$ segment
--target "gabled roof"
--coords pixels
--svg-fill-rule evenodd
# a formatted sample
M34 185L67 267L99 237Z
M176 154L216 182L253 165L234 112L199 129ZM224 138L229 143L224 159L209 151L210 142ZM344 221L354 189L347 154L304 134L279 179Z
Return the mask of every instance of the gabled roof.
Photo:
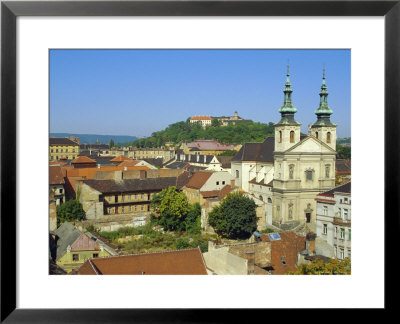
M139 160L126 160L122 162L117 166L123 167L134 166L140 162ZM111 161L113 161L112 159Z
M211 176L214 173L212 172L201 171L199 172L195 172L186 185L186 187L190 188L199 189L204 185Z
M79 163L85 164L89 163L94 164L96 164L96 161L86 156L78 156L77 158L71 161L71 164L81 164Z
M49 184L52 185L59 184L63 184L65 183L63 173L61 168L59 165L55 165L53 166L49 166Z
M54 233L58 236L56 257L57 261L67 250L67 247L72 245L78 238L82 233L81 231L76 228L71 224L67 222L64 222L61 226L54 231Z
M83 275L97 274L98 275L207 275L206 268L200 248L172 251L167 251L148 253L127 255L90 259L85 262L78 270L78 274Z
M129 161L133 160L123 155L119 155L121 156L118 156L111 160L111 162L121 162L125 161Z
M95 242L86 235L87 234L82 233L73 243L71 246L71 251L91 251L100 250L100 248L99 244Z
M299 142L292 146L284 152L287 153L293 151L297 148L302 145L307 141L313 141L316 143L317 143L327 150L331 152L336 153L336 151L326 144L320 140L315 137L311 135L306 135L308 136L304 136Z
M60 138L50 137L49 140L49 144L52 145L62 145L75 146L79 146L79 144L67 138Z
M231 161L233 158L233 156L216 156L217 160L221 163L221 167L224 168L230 168L231 166Z
M233 157L231 161L248 161L269 162L274 162L274 158L273 154L274 148L274 137L268 137L261 143L245 143L241 148L237 154Z
M227 194L231 192L231 191L235 188L229 185L225 185L221 190L205 191L201 191L201 196L202 194L203 198L218 198L221 200L225 198Z

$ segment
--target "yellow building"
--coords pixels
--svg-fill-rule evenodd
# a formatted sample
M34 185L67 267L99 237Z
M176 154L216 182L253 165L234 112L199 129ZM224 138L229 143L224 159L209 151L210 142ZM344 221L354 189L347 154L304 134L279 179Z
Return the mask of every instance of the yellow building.
M77 158L79 154L79 144L76 142L68 138L57 138L51 137L49 140L49 160L53 161L57 161L61 159L65 159L72 160Z
M56 253L55 258L56 264L62 268L68 273L75 269L79 268L84 262L90 258L106 257L113 254L104 244L100 244L91 239L89 236L75 228L72 224L65 222L56 230L54 232L56 239Z

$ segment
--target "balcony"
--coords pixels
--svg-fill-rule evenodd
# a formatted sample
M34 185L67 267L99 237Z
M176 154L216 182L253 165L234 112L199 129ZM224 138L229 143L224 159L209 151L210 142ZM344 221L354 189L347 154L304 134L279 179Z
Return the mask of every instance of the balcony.
M352 226L351 225L351 219L346 219L348 220L343 219L340 217L334 217L333 220L333 224L344 225Z

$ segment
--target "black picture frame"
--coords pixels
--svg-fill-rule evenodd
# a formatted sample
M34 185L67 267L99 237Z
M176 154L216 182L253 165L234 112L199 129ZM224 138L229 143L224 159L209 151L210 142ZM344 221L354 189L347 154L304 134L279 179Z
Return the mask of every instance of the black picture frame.
M385 16L385 180L385 309L390 309L392 305L388 289L394 288L393 282L398 282L396 271L388 271L386 264L387 257L394 254L388 251L393 248L389 240L399 233L399 155L400 150L398 131L399 127L400 93L399 65L400 55L400 0L386 1L280 1L262 0L260 1L72 1L1 1L1 202L1 296L1 322L10 323L57 323L116 322L120 323L133 322L181 322L186 323L235 321L244 310L237 310L220 309L211 313L203 310L137 309L81 309L77 310L65 309L16 309L16 176L16 36L16 17L21 16ZM373 271L373 259L370 259L365 271ZM254 320L260 316L259 311L252 310Z

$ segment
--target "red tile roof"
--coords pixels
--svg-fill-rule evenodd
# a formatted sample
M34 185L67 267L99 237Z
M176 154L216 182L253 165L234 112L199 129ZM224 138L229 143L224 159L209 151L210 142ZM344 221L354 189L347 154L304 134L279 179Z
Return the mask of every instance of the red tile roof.
M291 231L286 232L281 232L279 233L281 240L270 241L268 234L263 234L261 237L261 241L266 242L271 242L271 261L273 269L272 272L274 274L284 274L289 271L296 271L297 267L296 265L297 261L297 253L306 249L306 237L299 235ZM282 256L284 261L286 264L285 266L282 262Z
M211 120L211 117L209 116L195 116L190 119L192 120Z
M209 179L213 172L209 172L201 171L193 174L193 175L188 182L187 181L186 187L196 189L200 189L206 182Z
M116 157L113 159L109 161L112 162L120 162L127 161L131 161L133 160L123 155L121 155Z
M236 146L231 144L223 144L213 140L197 140L190 143L187 143L186 146L190 148L195 148L201 151L201 150L208 151L219 151L234 150Z
M62 170L60 166L59 165L55 165L53 166L49 166L49 184L51 185L60 184L64 184L64 178Z
M86 275L92 274L107 275L195 275L206 275L207 273L202 254L199 248L173 251L167 251L148 253L108 257L91 259L87 260L79 269L77 274Z
M88 163L96 164L96 161L91 159L86 156L78 156L77 158L72 161L71 160L71 164Z

